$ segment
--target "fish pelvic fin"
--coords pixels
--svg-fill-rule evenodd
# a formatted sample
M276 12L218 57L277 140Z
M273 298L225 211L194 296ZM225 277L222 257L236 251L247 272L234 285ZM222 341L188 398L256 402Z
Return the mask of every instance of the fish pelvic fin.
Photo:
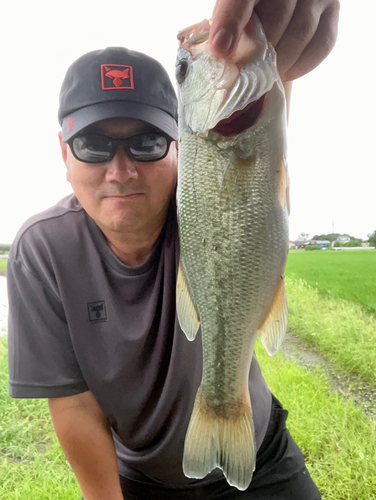
M181 261L180 259L176 289L176 301L177 313L180 326L187 338L187 339L192 341L195 339L200 323L197 313L192 301L188 288Z
M197 393L195 402L185 441L183 460L183 471L187 477L200 479L204 477L216 467L221 468L226 479L229 484L241 490L247 489L251 481L256 462L256 449L253 419L248 388L245 388L243 401L219 408L211 408L206 402L200 386Z
M275 292L271 306L265 319L259 330L261 341L265 349L269 356L273 356L279 350L285 335L287 326L288 316L287 297L285 289L284 276L280 276L280 281Z

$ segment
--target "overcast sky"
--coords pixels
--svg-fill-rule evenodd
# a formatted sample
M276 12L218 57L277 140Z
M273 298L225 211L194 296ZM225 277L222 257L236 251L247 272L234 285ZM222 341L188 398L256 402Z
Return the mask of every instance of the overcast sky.
M181 2L174 0L153 0L100 2L83 0L59 2L21 0L17 2L7 2L2 6L0 104L1 114L0 243L10 243L21 225L28 217L49 207L72 191L65 178L65 168L60 156L57 135L59 128L57 121L58 96L62 80L69 65L85 52L111 46L123 46L146 53L161 61L173 80L177 46L176 35L177 31L210 16L215 0L193 0ZM290 218L290 235L293 240L300 233L330 233L334 221L334 232L344 232L363 238L376 229L376 202L375 117L376 113L374 27L376 16L376 0L342 0L340 31L337 44L333 52L320 67L294 84L289 127L289 161L292 210Z

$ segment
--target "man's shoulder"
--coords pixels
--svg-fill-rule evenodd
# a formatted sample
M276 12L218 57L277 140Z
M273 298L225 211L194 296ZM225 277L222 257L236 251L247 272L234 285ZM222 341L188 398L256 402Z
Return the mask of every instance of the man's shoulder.
M21 227L12 243L9 257L12 259L18 259L23 251L43 245L47 245L55 240L61 241L63 239L74 233L74 228L85 216L85 211L73 193L65 197L55 205L42 212L34 215L27 220Z

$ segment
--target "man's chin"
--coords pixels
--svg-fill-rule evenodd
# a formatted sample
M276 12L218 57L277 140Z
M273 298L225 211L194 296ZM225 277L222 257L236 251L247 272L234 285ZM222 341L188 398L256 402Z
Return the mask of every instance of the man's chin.
M102 217L98 220L94 220L97 224L105 234L108 232L121 234L122 233L127 234L138 231L147 225L150 218L144 208L143 210L129 210L120 214L110 214Z

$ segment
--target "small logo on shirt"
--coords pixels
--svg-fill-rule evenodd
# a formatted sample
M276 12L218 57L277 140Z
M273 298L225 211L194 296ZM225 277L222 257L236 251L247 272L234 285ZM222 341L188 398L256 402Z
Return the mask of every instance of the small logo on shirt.
M98 302L87 303L88 309L89 319L90 323L95 323L100 322L107 321L107 315L106 310L105 301L96 301Z
M121 65L102 65L101 70L102 90L113 90L134 89L133 74L133 69L131 66Z

